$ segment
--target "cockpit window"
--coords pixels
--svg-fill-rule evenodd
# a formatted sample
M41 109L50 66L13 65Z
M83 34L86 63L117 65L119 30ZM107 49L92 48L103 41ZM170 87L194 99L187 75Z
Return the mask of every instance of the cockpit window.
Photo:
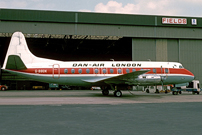
M183 66L181 65L179 65L179 68L183 68Z

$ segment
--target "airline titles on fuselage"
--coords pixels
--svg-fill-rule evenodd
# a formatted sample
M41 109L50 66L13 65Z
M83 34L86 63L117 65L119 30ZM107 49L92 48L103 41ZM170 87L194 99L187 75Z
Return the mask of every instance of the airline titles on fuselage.
M91 64L87 63L73 63L72 67L105 67L105 63L95 63ZM113 63L112 62L111 67L141 67L141 63Z

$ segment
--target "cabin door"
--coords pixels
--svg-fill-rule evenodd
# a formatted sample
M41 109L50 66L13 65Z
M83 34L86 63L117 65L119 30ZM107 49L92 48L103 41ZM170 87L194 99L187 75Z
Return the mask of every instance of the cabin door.
M60 68L59 64L54 64L53 67L53 72L52 77L55 79L59 79L60 77Z
M161 65L161 78L162 80L166 80L167 78L167 74L169 74L169 68L163 68Z

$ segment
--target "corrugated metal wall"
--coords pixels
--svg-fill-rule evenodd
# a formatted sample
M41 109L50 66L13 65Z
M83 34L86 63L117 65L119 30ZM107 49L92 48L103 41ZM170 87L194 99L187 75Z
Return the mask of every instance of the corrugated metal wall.
M168 39L167 42L167 48L168 54L167 52L168 56L168 61L173 62L179 62L179 47L178 43L179 45L179 40L177 39Z
M25 34L53 34L51 35L57 34L61 34L66 35L64 34L74 35L75 33L75 24L71 24L65 25L67 24L51 23L50 24L35 22L37 23L29 22L0 22L0 29L1 33L13 33L17 31L20 31L24 33Z
M167 52L167 40L165 39L156 39L156 61L167 61L168 57Z
M171 27L156 27L156 32L155 30L156 36L156 37L167 38L176 38L183 39L188 38L197 39L201 39L202 37L201 38L202 33L202 29L197 27L193 28L187 28L177 27L173 27L169 26Z
M133 38L132 41L132 60L139 61L145 61L149 60L154 61L156 60L156 43L155 39L139 39Z
M155 61L167 61L168 59L167 42L167 40L165 39L141 39L133 38L132 41L132 60L135 60L140 61L138 60L144 61L148 60Z

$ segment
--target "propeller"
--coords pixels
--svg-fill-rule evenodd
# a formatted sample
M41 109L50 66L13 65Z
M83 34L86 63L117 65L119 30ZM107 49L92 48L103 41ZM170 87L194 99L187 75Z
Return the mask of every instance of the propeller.
M163 83L163 82L165 79L163 75L163 69L161 65L161 78L162 90L164 90Z

